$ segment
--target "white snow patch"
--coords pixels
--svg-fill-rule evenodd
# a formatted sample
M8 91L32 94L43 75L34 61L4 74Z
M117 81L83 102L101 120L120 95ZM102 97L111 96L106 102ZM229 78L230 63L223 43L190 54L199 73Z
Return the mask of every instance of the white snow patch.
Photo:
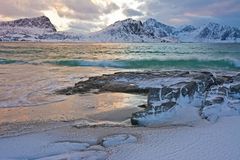
M107 157L107 153L102 151L83 151L81 152L72 152L58 155L46 157L38 159L35 160L105 160Z
M103 138L102 143L104 147L111 147L123 144L131 143L135 143L137 142L137 138L135 136L128 134L116 134L118 135L114 135L108 136Z

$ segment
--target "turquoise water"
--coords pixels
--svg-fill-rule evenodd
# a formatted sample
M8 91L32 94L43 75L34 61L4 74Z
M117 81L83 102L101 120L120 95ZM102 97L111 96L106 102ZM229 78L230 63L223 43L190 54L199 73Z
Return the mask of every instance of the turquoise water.
M91 43L0 43L0 64L28 63L33 64L50 64L62 66L69 66L73 67L82 66L107 67L112 68L137 69L152 69L156 70L161 69L161 70L168 69L189 69L194 70L203 69L226 70L240 70L240 44L215 44L185 43L168 44L164 43L161 44L157 43L145 43L123 44L115 43L111 44Z

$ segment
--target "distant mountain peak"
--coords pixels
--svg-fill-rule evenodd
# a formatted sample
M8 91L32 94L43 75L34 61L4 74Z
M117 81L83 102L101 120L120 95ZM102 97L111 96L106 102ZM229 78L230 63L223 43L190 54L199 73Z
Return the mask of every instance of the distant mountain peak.
M49 18L45 16L39 16L41 17L28 18L24 18L16 20L11 21L3 22L0 23L0 27L16 27L14 28L18 27L33 28L45 29L48 32L55 32L57 31L55 27L51 22Z
M127 24L140 23L140 24L143 22L135 20L131 18L129 18L121 21L118 21L111 25L110 26L120 25L123 24Z
M148 18L145 22L158 22L156 19L152 18Z
M179 29L179 32L191 32L197 29L195 26L191 25L184 25L180 27L179 27L178 31Z
M204 25L207 26L219 26L221 25L215 22L210 22Z

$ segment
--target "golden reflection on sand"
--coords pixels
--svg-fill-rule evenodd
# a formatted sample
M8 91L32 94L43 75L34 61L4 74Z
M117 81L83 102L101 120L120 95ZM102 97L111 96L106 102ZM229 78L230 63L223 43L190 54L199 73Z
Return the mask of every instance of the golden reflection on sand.
M112 69L89 67L62 67L47 64L41 65L19 64L6 64L0 66L0 124L4 123L8 123L32 121L46 121L53 120L59 121L72 120L89 116L90 115L116 110L120 108L126 108L130 106L134 103L133 99L138 99L133 95L117 93L107 93L95 95L91 94L70 96L56 95L55 92L58 89L64 88L68 86L72 86L77 82L81 80L85 80L89 77L94 76L113 73L118 70Z
M0 108L0 124L7 123L23 122L34 121L66 121L79 119L83 118L87 118L91 117L93 120L96 114L96 119L99 119L98 114L117 111L117 112L109 116L114 116L118 114L118 112L122 110L126 110L127 112L136 110L138 103L144 103L145 97L130 94L118 93L103 93L101 94L94 94L78 95L70 96L65 100L61 102L51 103L53 104L44 105L29 107L5 108ZM106 115L101 116L102 119L106 118L107 120L112 119Z

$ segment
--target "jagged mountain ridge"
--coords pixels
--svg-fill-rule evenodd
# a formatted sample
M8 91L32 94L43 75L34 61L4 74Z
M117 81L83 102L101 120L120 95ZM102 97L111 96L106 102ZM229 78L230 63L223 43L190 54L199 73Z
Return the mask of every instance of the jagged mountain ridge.
M180 27L175 27L164 24L152 18L148 19L144 22L136 20L130 18L122 21L118 21L111 25L97 32L86 34L87 35L65 32L57 32L56 29L49 19L49 18L45 16L33 18L26 18L13 21L5 22L0 22L0 41L19 41L23 40L32 41L67 41L100 42L240 42L240 29L236 27L226 26L215 23L209 23L200 27L196 27L191 25L187 25Z
M212 39L210 38L217 39L226 40L228 38L239 38L240 36L240 29L233 27L227 26L223 26L219 24L215 23L210 23L202 27L200 32L199 33L199 38L203 38Z
M26 40L33 41L38 40L38 38L40 35L52 33L56 33L57 31L55 27L51 22L49 18L45 16L40 16L42 17L29 18L25 18L11 21L1 22L0 23L0 41L17 41Z
M0 22L0 27L18 27L31 28L35 28L35 27L40 29L44 29L48 32L55 32L57 31L55 27L51 22L49 18L45 16L40 16L42 17L29 18L25 18L12 21L2 22Z
M123 21L119 21L110 26L103 30L95 33L94 35L99 38L102 37L108 37L107 41L110 40L114 40L131 41L132 38L134 42L135 41L145 41L149 42L166 40L164 41L173 41L171 40L182 42L210 42L208 41L221 42L227 41L234 42L240 42L240 29L235 27L221 25L216 23L209 23L198 28L194 26L190 25L186 25L178 28L161 23L154 19L150 18L144 22L138 21L132 19L128 19Z
M93 39L97 41L110 42L123 42L152 42L156 41L161 42L167 41L167 40L163 38L167 38L172 35L174 28L174 27L166 25L156 21L155 19L149 19L145 22L134 20L130 18L122 21L118 21L102 30L97 32L93 33L90 34L90 39Z

